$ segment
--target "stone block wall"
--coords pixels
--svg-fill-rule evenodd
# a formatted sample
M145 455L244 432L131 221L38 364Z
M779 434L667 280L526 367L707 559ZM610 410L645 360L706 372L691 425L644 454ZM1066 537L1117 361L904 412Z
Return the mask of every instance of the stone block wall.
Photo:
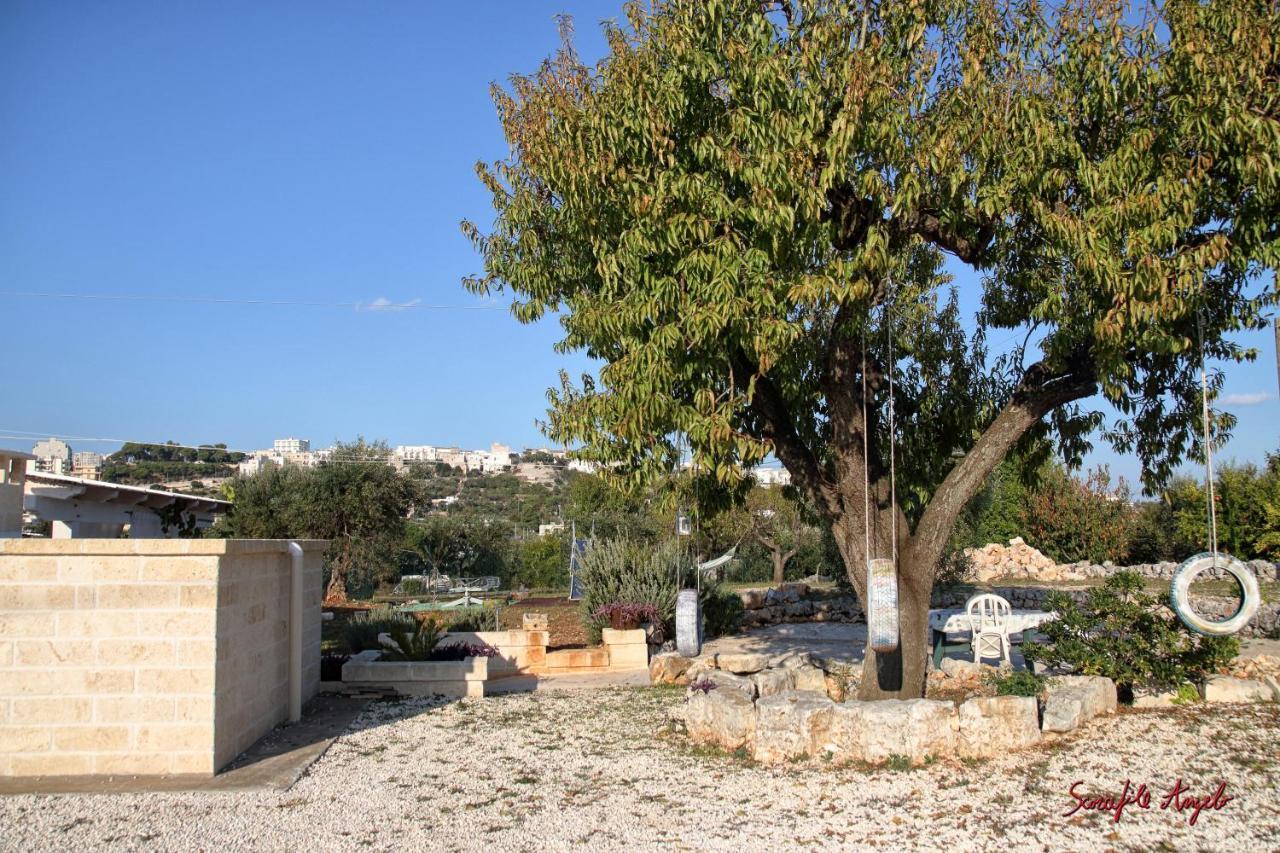
M288 592L289 560L285 541L67 539L0 541L0 775L161 774L211 774L287 715ZM304 672L304 696L318 688L320 564L322 542L307 542L307 603L303 649L313 649Z
M548 630L516 630L485 632L448 632L441 641L442 644L487 644L498 650L499 656L489 660L488 671L490 677L504 677L513 675L544 672L546 668L546 649L549 639Z
M215 767L222 768L289 714L289 621L291 590L291 561L286 553L273 549L251 550L222 557L217 585L215 700ZM304 560L302 693L305 703L319 688L323 583L322 546L306 552Z

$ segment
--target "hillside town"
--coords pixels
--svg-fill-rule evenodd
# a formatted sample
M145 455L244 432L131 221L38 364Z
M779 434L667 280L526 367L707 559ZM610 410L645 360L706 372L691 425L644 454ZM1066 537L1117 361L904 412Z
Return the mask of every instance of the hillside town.
M556 471L595 473L599 466L593 462L575 458L568 450L539 447L515 451L509 446L495 442L486 450L468 450L453 446L419 445L395 445L384 457L387 465L398 471L405 471L416 463L447 466L462 473L487 475L509 473L528 482L544 482ZM112 462L130 466L135 461L128 448L113 454L76 450L66 441L52 437L35 443L30 452L33 457L27 465L31 472L63 475L92 480L103 479L103 468ZM311 440L291 437L274 440L270 449L228 452L234 459L234 474L252 476L270 467L312 468L334 460L335 447L312 449ZM789 472L777 464L757 467L752 473L761 486L787 486L790 482ZM227 477L227 472L157 482L164 486L189 487L194 480L203 488L216 490ZM207 445L207 449L226 451L225 445ZM223 463L209 462L215 472L224 467ZM141 445L152 449L165 445Z

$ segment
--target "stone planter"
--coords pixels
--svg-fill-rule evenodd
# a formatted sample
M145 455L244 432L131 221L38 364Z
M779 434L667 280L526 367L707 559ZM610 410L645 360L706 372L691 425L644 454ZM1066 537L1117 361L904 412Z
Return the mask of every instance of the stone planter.
M489 677L488 667L490 659L483 657L467 658L461 661L390 661L376 660L382 653L374 651L365 651L355 656L342 667L342 681L346 686L391 687L404 696L429 696L436 695L459 698L478 698L484 696L484 685Z
M488 667L491 679L518 675L539 674L546 670L546 651L549 635L547 629L537 630L516 630L485 632L447 632L440 641L441 646L453 644L486 644L498 650L499 656L489 659Z
M647 670L649 663L646 633L644 629L618 630L607 628L602 630L602 642L608 653L608 667L610 671Z

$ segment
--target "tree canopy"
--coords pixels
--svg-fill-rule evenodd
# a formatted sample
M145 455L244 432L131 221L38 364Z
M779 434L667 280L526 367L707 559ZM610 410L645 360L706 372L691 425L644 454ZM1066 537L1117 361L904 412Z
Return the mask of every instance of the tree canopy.
M475 293L511 292L521 322L559 314L565 350L581 350L605 363L598 373L552 391L548 432L557 442L578 443L615 478L639 483L676 465L684 441L698 471L724 485L736 485L744 469L775 453L832 532L859 591L867 557L899 551L904 653L905 681L884 693L915 694L923 687L923 619L936 566L960 512L1006 454L1037 464L1053 446L1076 463L1097 436L1142 459L1144 486L1157 488L1187 455L1200 452L1199 343L1211 360L1252 358L1229 335L1262 326L1273 296L1262 280L1280 262L1280 25L1274 4L1255 0L1173 0L1159 7L1093 0L1054 5L957 0L889 2L674 0L626 7L625 21L604 24L609 54L593 67L580 62L570 40L537 70L493 91L511 154L478 170L492 192L497 215L489 232L464 222L484 261L484 273L466 281ZM981 308L968 318L942 262L947 255L971 269ZM1012 352L988 355L991 335L1021 339ZM896 500L889 476L891 436L896 447ZM1104 430L1103 400L1118 414ZM1213 422L1221 435L1232 423L1220 413Z
M313 538L330 540L325 559L329 577L326 599L345 600L350 590L369 589L376 580L394 578L407 517L417 495L414 483L387 465L388 449L383 442L358 441L337 444L330 460L314 468L270 467L255 476L234 479L229 490L234 505L214 529L216 535L233 538Z

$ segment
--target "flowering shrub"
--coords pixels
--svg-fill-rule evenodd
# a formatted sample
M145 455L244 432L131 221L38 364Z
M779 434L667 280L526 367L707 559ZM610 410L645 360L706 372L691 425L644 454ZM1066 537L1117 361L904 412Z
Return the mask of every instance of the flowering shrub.
M618 602L613 602L601 606L594 611L592 618L599 623L608 623L611 628L618 630L629 630L637 628L646 623L660 625L661 617L656 607L652 604L642 604Z
M716 683L708 678L704 678L690 685L690 690L700 692L705 694L717 688Z
M459 661L473 657L481 657L492 658L499 655L498 650L489 644L481 642L481 643L452 643L435 646L429 659L433 661Z

